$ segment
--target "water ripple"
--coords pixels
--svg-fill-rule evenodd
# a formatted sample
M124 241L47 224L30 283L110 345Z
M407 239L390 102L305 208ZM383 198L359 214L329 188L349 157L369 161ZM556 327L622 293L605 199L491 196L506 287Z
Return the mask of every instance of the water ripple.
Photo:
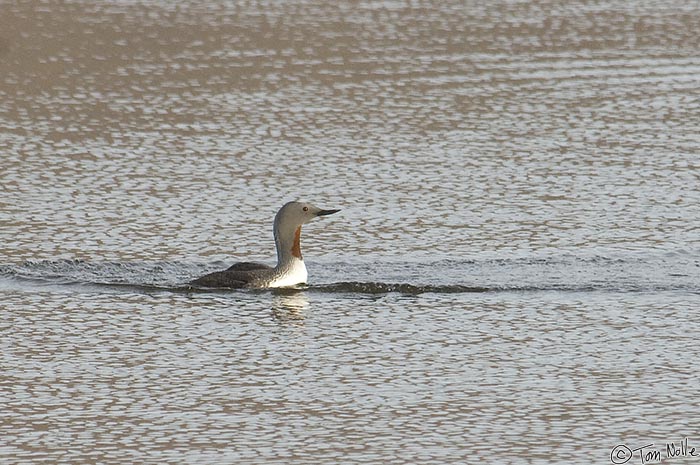
M4 2L0 19L0 267L1 463L474 463L595 463L607 461L614 443L660 443L688 432L688 404L698 383L687 355L697 353L700 207L697 125L700 15L694 3L678 0L632 2L394 1L326 2L315 0L225 2L140 0ZM310 277L307 289L272 291L204 291L186 285L192 278L239 260L272 262L274 255L271 221L280 205L297 197L343 211L331 220L306 224L302 241Z

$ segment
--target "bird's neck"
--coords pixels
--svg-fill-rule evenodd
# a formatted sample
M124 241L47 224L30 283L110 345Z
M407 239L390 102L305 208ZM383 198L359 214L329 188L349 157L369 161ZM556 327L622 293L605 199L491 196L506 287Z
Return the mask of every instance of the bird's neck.
M301 226L299 226L293 231L279 231L275 230L275 238L278 260L277 269L282 268L293 267L299 262L303 262L303 258L300 245L301 230Z

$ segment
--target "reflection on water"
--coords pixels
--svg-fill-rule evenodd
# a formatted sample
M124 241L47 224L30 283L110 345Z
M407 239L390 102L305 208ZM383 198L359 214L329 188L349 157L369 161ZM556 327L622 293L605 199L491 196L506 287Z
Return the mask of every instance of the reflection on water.
M277 320L287 322L295 322L302 323L308 310L310 305L309 300L303 291L295 290L277 290L272 297L272 309L273 315Z
M327 2L308 0L229 2L4 1L0 18L0 342L1 463L27 463L564 463L605 463L614 444L661 443L688 434L688 402L697 383L688 354L697 353L700 203L697 134L700 12L691 2L509 2ZM274 261L272 219L283 202L297 198L343 209L342 219L309 223L302 238L310 287L287 292L197 291L185 285L191 278L238 261Z

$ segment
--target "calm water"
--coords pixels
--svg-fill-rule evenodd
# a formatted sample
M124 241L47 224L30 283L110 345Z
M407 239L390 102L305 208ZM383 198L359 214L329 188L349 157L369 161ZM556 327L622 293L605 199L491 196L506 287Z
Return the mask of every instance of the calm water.
M316 464L608 463L614 446L625 443L631 449L653 443L665 462L692 463L692 458L665 458L666 441L700 446L697 405L700 316L700 8L687 1L457 2L321 2L0 1L0 460L3 464L242 463ZM309 272L309 288L298 291L201 291L186 287L187 280L239 260L274 261L271 221L280 205L295 198L343 211L305 226L302 244Z

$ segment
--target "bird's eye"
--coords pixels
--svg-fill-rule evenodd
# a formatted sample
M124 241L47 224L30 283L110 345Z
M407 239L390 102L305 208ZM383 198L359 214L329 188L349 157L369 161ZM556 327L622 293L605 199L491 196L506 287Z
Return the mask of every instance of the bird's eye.
M306 206L304 206L303 209L303 211L306 211L304 212L308 211L308 207Z

